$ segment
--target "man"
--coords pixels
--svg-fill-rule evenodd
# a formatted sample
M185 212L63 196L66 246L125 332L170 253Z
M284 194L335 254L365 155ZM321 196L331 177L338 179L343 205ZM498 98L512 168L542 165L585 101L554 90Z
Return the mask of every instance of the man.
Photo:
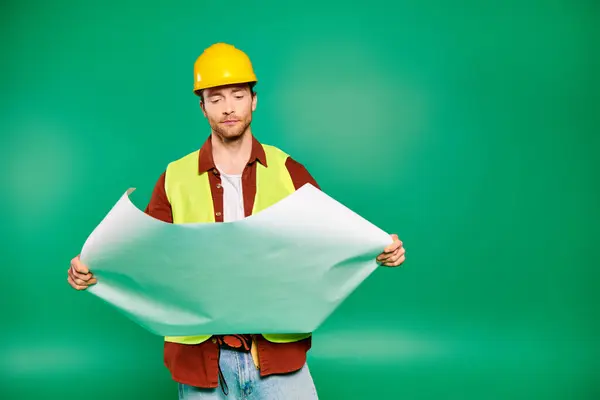
M250 126L257 103L257 96L253 89L257 81L251 62L245 53L228 44L218 43L209 47L197 59L194 68L195 79L194 92L200 97L200 107L211 128L211 134L199 149L169 164L157 182L145 212L150 216L171 223L200 222L229 222L247 217L275 203L307 183L319 187L305 167L278 148L262 144L254 137ZM306 362L306 355L311 346L311 333L279 335L252 333L251 334L178 337L166 337L164 344L164 361L174 380L179 383L179 399L317 399L317 393ZM83 290L97 282L92 272L75 256L68 272L68 281L74 289ZM404 262L405 252L401 241L393 234L393 243L376 258L383 266L398 266Z

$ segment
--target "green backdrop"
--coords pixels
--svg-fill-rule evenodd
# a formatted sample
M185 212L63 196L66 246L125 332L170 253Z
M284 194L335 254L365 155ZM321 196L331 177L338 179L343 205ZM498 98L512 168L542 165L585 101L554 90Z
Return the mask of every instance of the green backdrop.
M70 258L78 253L86 237L127 188L137 187L132 200L142 209L166 163L198 147L209 133L192 92L192 64L204 48L217 41L231 42L251 55L259 78L259 100L253 128L258 139L283 148L308 167L325 192L384 229L401 235L408 252L404 268L377 270L315 334L309 361L321 399L599 399L598 280L599 162L598 2L592 1L471 1L267 2L144 2L132 0L91 3L80 1L35 1L3 2L0 27L2 42L0 140L2 207L0 390L1 399L176 399L176 387L162 363L162 339L146 332L90 294L72 291L65 280Z

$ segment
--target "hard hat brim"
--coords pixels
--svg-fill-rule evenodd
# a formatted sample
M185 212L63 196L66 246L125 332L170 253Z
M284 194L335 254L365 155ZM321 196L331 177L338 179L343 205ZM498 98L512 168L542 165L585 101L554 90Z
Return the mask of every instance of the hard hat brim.
M238 76L236 79L232 78L233 79L221 79L217 82L209 82L195 83L193 91L196 95L199 95L199 92L206 89L211 88L226 86L242 84L250 84L253 86L258 82L256 77L249 77L245 79L240 79Z

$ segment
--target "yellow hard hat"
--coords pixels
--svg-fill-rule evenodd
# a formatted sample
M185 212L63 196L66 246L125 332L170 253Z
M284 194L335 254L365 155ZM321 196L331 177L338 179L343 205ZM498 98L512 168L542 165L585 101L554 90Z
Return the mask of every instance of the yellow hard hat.
M207 48L196 60L194 66L194 93L198 94L199 90L217 86L244 83L256 83L257 81L250 59L244 52L229 44L223 43L216 43Z

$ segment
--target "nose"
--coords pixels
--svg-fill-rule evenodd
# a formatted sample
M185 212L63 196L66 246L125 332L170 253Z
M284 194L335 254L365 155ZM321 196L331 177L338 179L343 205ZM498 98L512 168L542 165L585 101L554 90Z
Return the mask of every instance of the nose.
M231 98L227 97L225 100L225 102L223 112L225 115L229 115L233 113L235 110L234 111L233 101Z

